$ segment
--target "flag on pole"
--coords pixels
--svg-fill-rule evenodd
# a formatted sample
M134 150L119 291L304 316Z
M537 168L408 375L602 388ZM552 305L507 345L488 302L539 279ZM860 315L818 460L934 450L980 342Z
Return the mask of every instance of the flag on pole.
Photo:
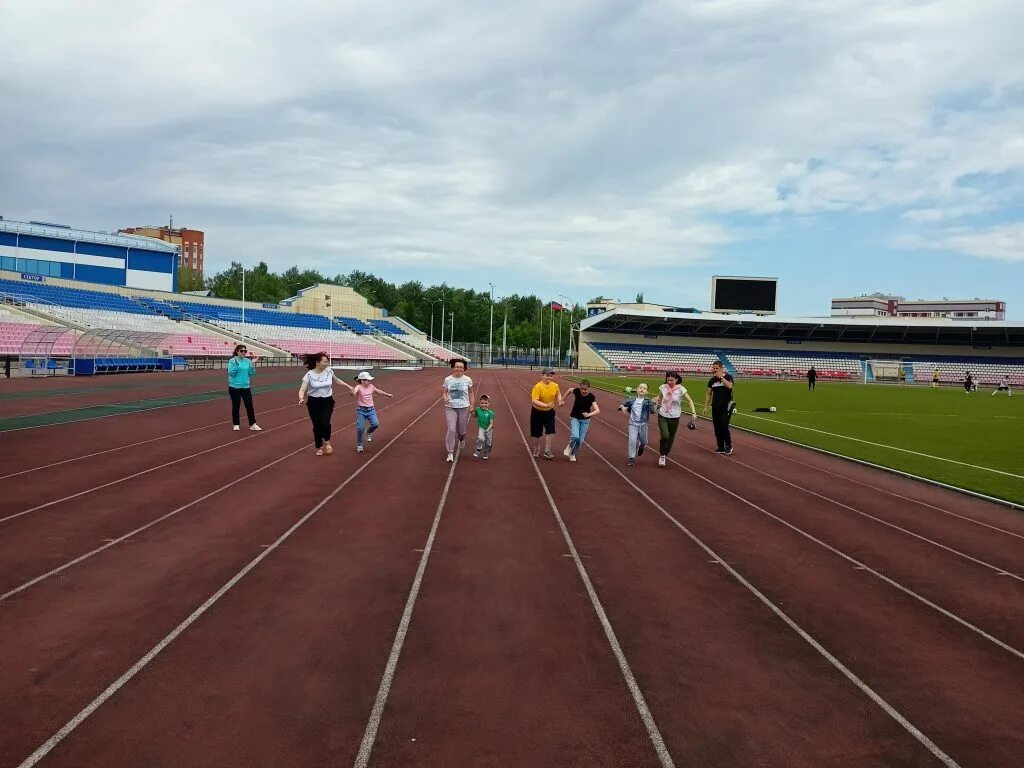
M564 310L563 306L557 302L552 301L550 304L551 311L560 312Z

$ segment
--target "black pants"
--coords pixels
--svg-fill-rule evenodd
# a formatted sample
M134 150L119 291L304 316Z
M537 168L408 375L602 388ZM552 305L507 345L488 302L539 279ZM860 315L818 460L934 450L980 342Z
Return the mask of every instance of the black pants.
M679 424L680 418L673 418L665 417L659 414L658 417L658 422L660 438L660 447L659 452L661 456L668 456L672 449Z
M253 404L251 388L241 388L229 387L229 393L232 404L232 423L236 426L240 424L240 405L244 400L248 419L250 426L256 423L256 419Z
M719 409L712 409L712 417L718 450L723 451L731 449L731 437L729 425L730 415L726 407Z
M323 446L324 442L330 441L331 435L331 419L335 404L334 397L308 397L307 402L307 409L312 423L315 447L319 449Z
M813 379L808 379L808 389L812 391L815 387L816 381L816 379L811 378Z

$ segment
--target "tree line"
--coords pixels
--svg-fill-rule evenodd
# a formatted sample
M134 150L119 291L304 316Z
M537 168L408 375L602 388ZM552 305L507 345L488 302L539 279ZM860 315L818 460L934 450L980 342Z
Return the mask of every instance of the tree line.
M365 298L372 306L384 309L436 338L440 337L442 304L444 308L444 338L455 343L488 343L491 315L490 293L441 284L428 286L419 281L410 281L397 285L375 275L358 270L329 277L316 270L300 270L296 265L281 273L272 272L263 261L253 268L245 270L245 297L247 301L277 303L316 283L329 283L350 287ZM507 319L507 344L509 348L528 349L549 345L553 311L556 346L561 324L561 347L564 351L569 345L568 325L585 315L585 307L552 309L552 300L538 296L514 294L494 300L494 345L501 345L503 326ZM242 296L242 264L232 261L230 268L204 279L186 268L179 275L179 291L210 290L216 297L240 300ZM454 338L451 334L452 312L454 315Z

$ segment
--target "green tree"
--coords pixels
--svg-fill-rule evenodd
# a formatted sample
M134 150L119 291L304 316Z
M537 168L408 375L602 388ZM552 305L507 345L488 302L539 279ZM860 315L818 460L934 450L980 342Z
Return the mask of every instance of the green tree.
M199 291L204 290L206 282L198 271L186 266L181 266L178 270L178 292Z

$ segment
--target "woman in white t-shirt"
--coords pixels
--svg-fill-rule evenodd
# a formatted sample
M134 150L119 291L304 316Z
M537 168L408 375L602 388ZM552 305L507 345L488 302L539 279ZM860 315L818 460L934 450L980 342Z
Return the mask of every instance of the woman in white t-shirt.
M445 446L447 453L447 461L452 463L457 443L460 449L464 447L471 405L474 401L473 396L473 380L466 374L467 362L461 359L453 359L450 364L453 373L445 378L442 386L446 424Z
M689 403L690 419L688 426L693 430L696 425L696 412L694 402L681 382L679 374L675 371L668 371L665 375L665 383L659 387L658 406L658 422L660 437L660 445L658 467L666 466L667 458L671 452L680 420L683 398Z
M299 404L306 404L312 425L317 456L334 453L330 442L331 434L331 419L335 403L333 396L333 384L336 382L348 390L350 394L354 394L354 388L335 376L334 372L330 367L330 360L325 352L302 355L303 362L309 370L303 377L299 392Z

